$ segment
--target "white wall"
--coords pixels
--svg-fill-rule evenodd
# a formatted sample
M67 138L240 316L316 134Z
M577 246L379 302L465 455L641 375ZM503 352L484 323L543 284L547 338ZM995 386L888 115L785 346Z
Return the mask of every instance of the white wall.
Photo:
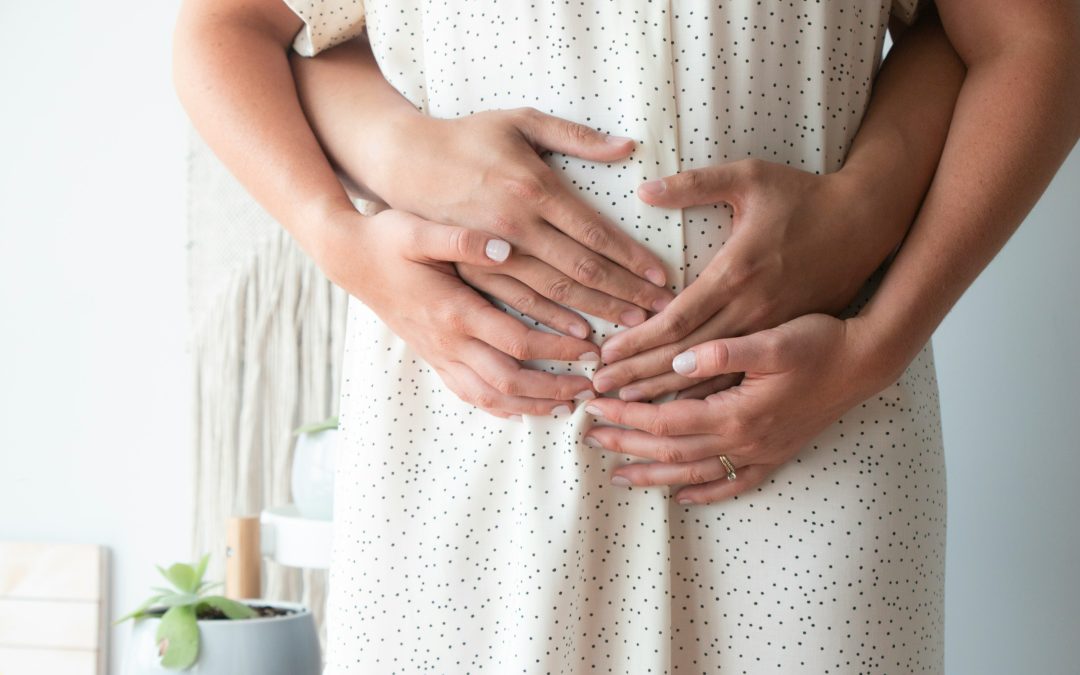
M124 0L112 3L30 2L0 4L6 55L0 62L0 435L0 538L102 543L113 549L114 618L134 607L160 577L152 565L186 559L189 553L192 503L186 327L184 184L185 123L170 84L170 32L178 2ZM112 672L117 674L130 622L114 629Z
M92 3L0 3L8 57L0 61L0 410L0 538L97 542L113 549L114 617L134 606L157 579L152 565L186 558L192 506L184 265L184 184L185 122L169 83L169 36L178 1L113 3L107 15ZM950 501L947 612L949 674L1074 673L1080 660L1080 582L1080 532L1073 520L1080 512L1080 354L1079 264L1080 155L1077 151L1021 231L950 316L936 338L949 466ZM113 631L113 674L119 675L128 625Z

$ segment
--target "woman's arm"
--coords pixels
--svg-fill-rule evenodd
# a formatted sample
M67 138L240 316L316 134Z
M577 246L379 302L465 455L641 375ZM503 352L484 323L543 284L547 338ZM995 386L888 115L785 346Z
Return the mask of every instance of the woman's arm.
M617 473L636 485L687 484L674 495L678 501L705 503L727 498L755 487L849 409L891 384L917 354L955 301L1004 244L1037 199L1080 135L1080 8L1066 0L1013 4L996 0L938 0L945 29L968 67L938 169L917 219L873 299L859 315L844 322L821 314L804 316L773 329L742 337L705 342L675 357L672 368L688 376L705 377L734 372L747 373L740 385L701 400L680 400L658 406L605 399L590 402L591 410L608 420L633 428L597 427L588 433L594 444L658 461L621 467ZM738 480L727 481L718 454L727 454L737 468Z
M186 0L182 6L175 37L175 77L178 93L195 126L220 158L262 205L283 224L332 281L367 304L433 368L459 397L499 416L548 413L591 391L588 378L555 375L522 368L519 359L577 360L596 355L596 346L585 340L533 330L494 307L457 277L450 262L489 266L505 261L511 250L506 243L481 232L428 221L391 209L369 218L357 213L322 151L299 106L286 51L301 23L279 0Z

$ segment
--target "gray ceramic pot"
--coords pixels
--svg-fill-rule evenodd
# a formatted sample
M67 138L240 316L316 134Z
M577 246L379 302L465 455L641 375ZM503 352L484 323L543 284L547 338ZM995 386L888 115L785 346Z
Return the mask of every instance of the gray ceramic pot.
M196 664L183 672L160 667L155 636L160 619L147 617L139 620L134 624L127 668L123 671L128 675L159 675L184 673L196 675L320 675L321 661L318 640L312 615L307 608L299 604L258 600L242 600L246 604L296 610L286 616L240 620L198 620L200 636L199 656Z

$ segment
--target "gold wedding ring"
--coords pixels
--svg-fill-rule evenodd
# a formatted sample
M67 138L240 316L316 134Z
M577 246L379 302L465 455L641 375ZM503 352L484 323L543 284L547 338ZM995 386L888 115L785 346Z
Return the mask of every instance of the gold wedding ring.
M727 480L732 481L736 479L735 467L726 455L721 454L719 457L720 461L726 472L726 476Z

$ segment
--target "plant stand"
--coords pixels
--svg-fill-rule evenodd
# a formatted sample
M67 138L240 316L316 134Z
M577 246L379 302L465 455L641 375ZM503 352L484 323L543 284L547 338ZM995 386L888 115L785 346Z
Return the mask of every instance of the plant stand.
M227 529L225 596L234 599L258 598L261 594L261 559L265 557L285 566L310 569L328 569L330 562L332 521L303 518L293 504L264 509L259 516L229 518Z

